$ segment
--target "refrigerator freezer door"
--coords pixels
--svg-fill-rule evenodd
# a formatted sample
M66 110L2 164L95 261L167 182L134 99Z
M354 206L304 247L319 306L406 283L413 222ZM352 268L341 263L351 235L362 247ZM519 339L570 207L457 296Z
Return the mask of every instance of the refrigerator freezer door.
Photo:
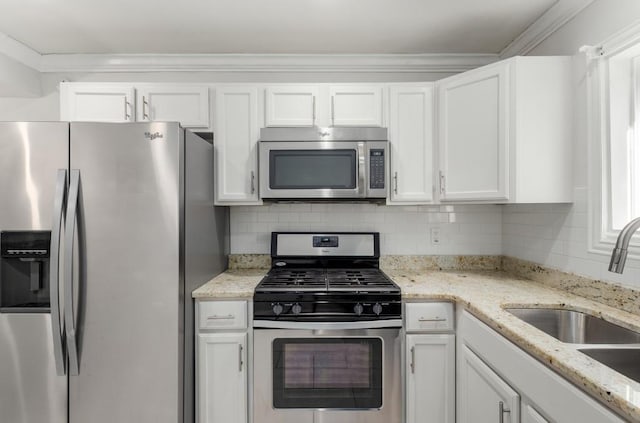
M182 217L183 132L176 123L116 124L71 123L71 172L79 168L80 176L76 231L78 237L76 243L74 293L77 297L73 315L76 319L79 375L69 377L69 417L71 423L109 423L113 422L174 423L182 421L182 329L182 266L180 256Z
M68 168L68 124L60 122L42 123L6 122L0 124L0 212L0 230L52 230L54 195L58 170ZM0 408L3 422L66 422L67 406L67 378L56 374L51 325L51 315L47 313L0 313Z

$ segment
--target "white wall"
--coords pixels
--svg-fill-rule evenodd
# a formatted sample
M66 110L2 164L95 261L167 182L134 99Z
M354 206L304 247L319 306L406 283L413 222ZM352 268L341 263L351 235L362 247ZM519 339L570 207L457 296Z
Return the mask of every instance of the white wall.
M269 206L231 207L231 252L268 254L270 250L270 232L275 231L377 231L381 233L381 255L500 255L502 251L502 221L501 206L493 205L422 206L381 206L369 204L274 204ZM441 245L432 245L431 238L431 228L440 229Z
M585 63L580 56L574 56L575 85L574 106L574 203L570 205L527 205L505 206L503 210L503 254L539 263L546 266L596 279L609 281L640 289L640 263L628 260L623 276L607 272L609 257L605 255L588 253L589 222L588 217L588 146L585 75ZM531 52L535 55L575 55L581 46L598 44L640 18L640 0L597 0L580 14Z

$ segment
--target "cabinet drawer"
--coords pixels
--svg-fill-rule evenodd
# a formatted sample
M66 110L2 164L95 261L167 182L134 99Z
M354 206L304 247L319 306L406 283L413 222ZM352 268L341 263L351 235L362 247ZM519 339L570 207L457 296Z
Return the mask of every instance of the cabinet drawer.
M405 327L407 332L442 331L454 330L454 309L452 303L406 303L405 314L406 321Z
M199 329L247 329L247 301L205 301L199 303Z

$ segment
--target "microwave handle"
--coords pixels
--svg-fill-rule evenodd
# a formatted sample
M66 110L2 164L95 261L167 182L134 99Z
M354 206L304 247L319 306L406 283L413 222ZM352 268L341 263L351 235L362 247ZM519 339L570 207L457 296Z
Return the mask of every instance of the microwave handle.
M366 166L365 143L361 142L357 143L358 155L358 198L366 198L366 181L365 176Z

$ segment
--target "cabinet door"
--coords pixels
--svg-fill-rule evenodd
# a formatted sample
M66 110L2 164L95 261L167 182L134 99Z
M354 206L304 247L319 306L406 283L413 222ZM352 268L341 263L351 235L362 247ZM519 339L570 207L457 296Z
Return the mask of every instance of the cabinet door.
M406 421L414 423L455 423L455 335L407 335L406 339L407 343L406 354L407 372Z
M248 414L247 355L247 334L223 333L225 334L198 334L198 366L197 373L198 383L197 404L198 423L246 423Z
M256 87L221 87L216 90L215 158L216 172L216 203L225 204L259 204L257 164L257 143L259 135L258 118L258 93Z
M135 122L135 88L131 85L88 83L62 83L60 86L61 120L68 121L111 122Z
M434 100L433 85L423 87L411 86L391 86L390 91L389 127L390 155L390 203L417 204L431 203L433 199L433 160Z
M458 423L475 423L479 422L488 423L518 423L520 416L519 405L520 401L519 394L515 391L505 382L465 345L463 345L460 352L458 388L459 395L458 412Z
M138 96L137 121L161 121L180 122L184 127L203 128L208 128L210 124L209 111L209 88L204 86L186 86L159 84L160 85L142 86L138 89Z
M439 107L440 188L441 200L508 200L508 115L508 62L496 65L444 79L438 83Z
M523 404L522 411L522 423L548 423L550 422L537 412L531 405L527 404Z
M378 127L383 126L382 117L382 87L370 86L330 86L331 112L331 126L371 126Z
M316 112L318 93L318 86L274 86L272 87L267 87L265 93L265 126L269 127L310 126L316 125Z

